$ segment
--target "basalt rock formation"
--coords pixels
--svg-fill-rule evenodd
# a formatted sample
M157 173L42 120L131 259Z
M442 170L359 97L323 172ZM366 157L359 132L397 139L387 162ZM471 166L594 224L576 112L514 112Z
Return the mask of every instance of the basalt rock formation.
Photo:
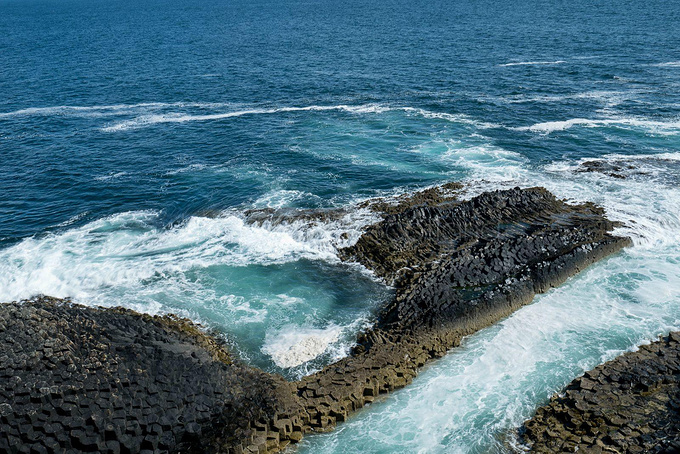
M249 422L284 412L290 403L291 385L279 378L235 362L225 348L189 321L172 317L152 317L121 308L100 309L74 305L66 301L43 297L34 300L0 305L0 453L65 452L135 453L142 452L184 452L189 453L224 452L223 447L240 443L254 434Z
M625 179L627 174L631 174L637 167L623 161L612 161L590 160L581 163L575 172L597 172L619 179Z
M675 332L649 345L642 346L638 351L627 353L586 373L569 384L563 393L553 396L548 404L538 409L534 417L525 423L522 432L523 439L536 453L574 452L597 453L680 453L680 332Z
M400 198L395 205L378 199L364 205L383 215L383 220L369 227L354 246L338 251L342 260L361 263L395 288L395 298L377 313L373 328L360 334L351 355L295 383L286 383L282 378L260 372L237 363L220 347L188 323L169 318L141 316L122 310L110 311L62 305L47 309L36 302L3 306L2 311L24 319L25 327L9 330L7 322L0 326L0 338L16 337L17 341L6 356L0 353L1 374L13 381L4 388L1 424L12 434L0 441L0 447L30 441L41 447L45 424L37 430L32 424L58 420L66 402L81 410L66 426L50 426L50 447L103 448L112 439L111 453L124 444L129 453L141 449L158 449L179 452L275 452L290 443L299 441L306 432L327 430L381 394L408 385L421 366L459 344L462 338L503 318L532 300L533 296L559 284L578 271L629 244L631 240L610 234L615 225L604 216L603 210L591 204L569 205L540 187L489 192L466 201L458 200L453 192L460 186L451 185ZM38 333L43 329L42 339L34 348L22 332ZM16 355L27 356L20 369L11 367ZM58 339L58 356L54 356L53 339ZM64 354L70 358L66 366L60 364ZM40 311L36 321L27 311ZM125 411L136 411L129 422ZM59 387L73 386L68 394ZM256 213L257 220L268 214ZM121 408L128 401L136 404Z
M468 201L445 200L443 204L410 206L402 211L387 215L384 220L370 227L354 246L340 251L342 259L358 261L395 286L396 296L378 314L373 328L359 335L353 354L300 381L297 386L312 429L325 430L380 394L405 386L426 362L444 355L449 349L458 345L463 337L499 320L533 299L534 295L555 286L590 264L619 250L630 243L629 239L610 235L614 224L605 218L602 210L590 204L568 205L541 188L517 189L485 193Z

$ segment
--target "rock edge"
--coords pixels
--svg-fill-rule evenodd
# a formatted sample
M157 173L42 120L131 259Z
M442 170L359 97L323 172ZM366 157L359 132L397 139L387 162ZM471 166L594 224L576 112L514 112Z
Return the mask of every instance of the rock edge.
M189 322L166 317L149 317L121 309L92 309L47 299L0 306L0 372L7 380L0 404L0 449L58 452L69 449L109 452L276 452L301 439L306 432L328 430L380 395L408 385L424 364L445 354L465 336L494 323L591 264L629 245L631 240L610 234L616 225L605 217L602 209L591 204L569 205L542 188L514 189L487 192L468 200L458 200L455 193L461 186L452 184L399 198L395 204L380 200L364 204L384 217L381 221L369 227L354 246L338 251L342 260L359 262L395 287L395 297L378 312L373 327L359 335L353 354L294 384L239 363L223 348ZM31 343L23 335L39 336L35 347L24 349ZM18 355L25 359L18 369L12 367ZM255 213L256 221L277 213ZM7 323L21 318L23 324ZM324 216L314 212L306 217Z
M522 441L530 446L533 452L542 453L569 452L602 453L680 453L680 332L673 332L649 345L642 345L638 351L626 353L587 372L570 383L563 392L553 396L548 404L538 409L534 417L526 422L520 432Z

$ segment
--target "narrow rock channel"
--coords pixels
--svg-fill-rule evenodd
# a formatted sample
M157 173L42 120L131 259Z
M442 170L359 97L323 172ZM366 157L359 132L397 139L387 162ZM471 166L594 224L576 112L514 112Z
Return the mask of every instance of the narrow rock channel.
M376 313L374 326L359 335L351 355L294 384L239 363L214 339L189 322L171 317L151 317L124 310L92 309L46 298L0 306L0 374L6 384L0 388L0 450L15 452L59 452L70 449L107 452L275 452L301 439L306 432L329 430L379 395L408 385L423 365L458 345L463 337L498 321L532 300L535 295L558 285L582 269L630 244L630 239L611 235L614 225L597 205L567 205L542 188L514 189L484 193L470 200L457 200L455 184L424 191L390 204L379 200L366 205L383 215L383 220L369 227L354 246L338 251L342 260L361 263L395 288L395 297Z

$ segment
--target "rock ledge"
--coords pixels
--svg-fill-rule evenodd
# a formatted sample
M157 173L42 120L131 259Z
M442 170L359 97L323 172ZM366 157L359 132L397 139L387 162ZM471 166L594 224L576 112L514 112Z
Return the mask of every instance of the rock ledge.
M606 453L680 453L680 332L674 332L650 345L641 346L638 351L627 353L586 373L569 384L563 393L553 396L548 404L538 409L534 417L525 423L521 431L521 436L533 452L544 453L567 452Z
M149 317L121 309L91 309L45 298L0 306L0 376L6 384L0 388L0 452L62 452L66 450L117 452L276 452L311 431L327 431L378 396L408 385L423 365L458 345L463 337L492 324L533 300L534 295L558 285L584 268L630 244L630 239L611 235L615 224L605 218L603 210L591 204L569 205L542 188L514 189L484 193L468 201L457 200L455 193L461 186L452 184L399 198L395 205L379 199L364 205L382 215L383 220L369 227L354 246L338 251L343 260L361 263L396 288L395 297L378 312L373 327L359 335L353 354L294 384L236 362L224 348L189 322L169 317ZM255 223L278 213L251 213Z

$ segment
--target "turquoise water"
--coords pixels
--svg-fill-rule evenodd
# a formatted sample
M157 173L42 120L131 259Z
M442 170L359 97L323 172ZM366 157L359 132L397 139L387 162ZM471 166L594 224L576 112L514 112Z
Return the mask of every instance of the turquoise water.
M489 2L328 2L163 1L0 0L0 237L0 300L15 300L42 293L105 306L122 305L150 313L173 312L188 316L225 335L244 360L294 379L346 355L352 340L391 291L358 266L339 263L335 250L352 243L376 217L355 205L369 197L395 195L454 180L466 183L466 197L500 187L541 185L572 201L592 200L606 207L609 216L624 223L619 232L633 237L634 247L591 268L504 321L467 339L462 347L425 369L410 387L368 407L335 432L306 438L300 452L505 452L501 438L568 381L598 363L680 325L680 27L680 6L672 2ZM245 222L249 209L347 208L335 219L255 224ZM619 166L618 175L579 172L581 163L591 158Z

